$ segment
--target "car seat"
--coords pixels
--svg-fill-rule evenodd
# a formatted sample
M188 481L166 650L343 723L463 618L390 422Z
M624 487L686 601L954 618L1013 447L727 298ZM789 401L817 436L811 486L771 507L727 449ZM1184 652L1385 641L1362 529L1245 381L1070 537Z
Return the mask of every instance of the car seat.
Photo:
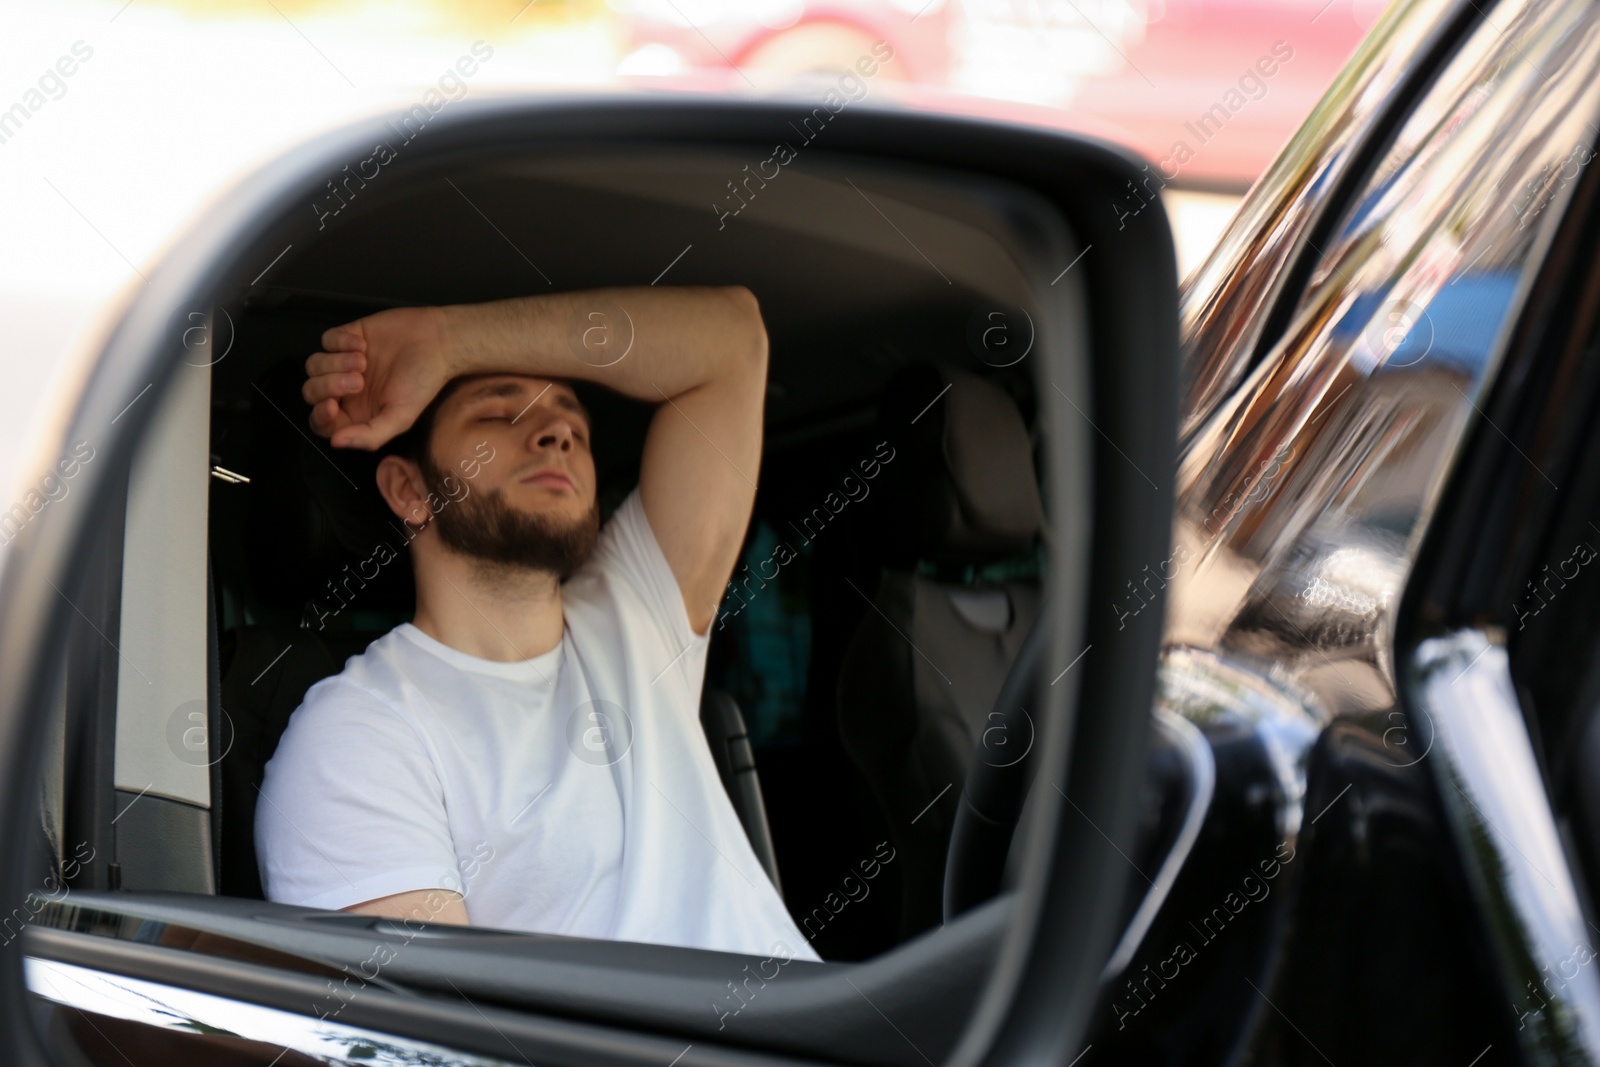
M941 922L943 871L951 825L970 762L1008 670L1040 609L1037 574L1027 572L1044 519L1029 435L1016 404L1001 387L960 369L919 362L894 375L884 391L877 422L879 437L894 450L864 511L863 536L882 566L870 603L847 648L837 686L838 727L845 748L868 782L886 822L902 872L901 939ZM991 580L982 570L1010 560L1019 574L1009 580Z

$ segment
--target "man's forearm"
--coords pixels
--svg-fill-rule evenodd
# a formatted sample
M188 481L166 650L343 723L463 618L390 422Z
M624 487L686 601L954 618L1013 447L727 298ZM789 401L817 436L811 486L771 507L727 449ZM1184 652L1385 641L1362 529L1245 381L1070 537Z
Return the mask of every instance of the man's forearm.
M747 289L736 287L623 287L543 295L443 308L441 332L453 375L501 372L594 381L631 397L654 401L678 396L719 379L764 365L767 343L757 303Z

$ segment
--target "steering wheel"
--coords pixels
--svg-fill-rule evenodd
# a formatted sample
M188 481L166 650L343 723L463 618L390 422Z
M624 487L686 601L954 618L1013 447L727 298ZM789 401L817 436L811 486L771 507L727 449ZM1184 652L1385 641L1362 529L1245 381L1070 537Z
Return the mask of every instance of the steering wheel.
M981 736L958 805L946 857L942 913L945 923L996 895L1001 887L1007 853L1031 783L1036 727L1026 705L1038 706L1045 646L1050 626L1047 607L1035 620L1009 670Z

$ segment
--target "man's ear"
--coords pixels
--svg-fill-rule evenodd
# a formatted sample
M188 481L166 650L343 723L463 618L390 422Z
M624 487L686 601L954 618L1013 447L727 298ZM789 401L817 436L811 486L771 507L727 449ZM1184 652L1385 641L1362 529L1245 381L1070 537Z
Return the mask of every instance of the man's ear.
M393 513L412 526L421 529L433 518L427 503L429 494L419 466L415 462L394 454L383 456L377 468L376 477L378 488Z

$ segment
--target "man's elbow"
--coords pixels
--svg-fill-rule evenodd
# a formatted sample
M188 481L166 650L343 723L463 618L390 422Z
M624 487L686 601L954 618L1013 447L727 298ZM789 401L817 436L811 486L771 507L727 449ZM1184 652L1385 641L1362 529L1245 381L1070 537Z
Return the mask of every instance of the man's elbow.
M742 328L738 332L739 343L733 347L741 362L765 377L768 355L768 338L758 300L747 287L740 285L723 286L723 292L736 308L736 318Z

